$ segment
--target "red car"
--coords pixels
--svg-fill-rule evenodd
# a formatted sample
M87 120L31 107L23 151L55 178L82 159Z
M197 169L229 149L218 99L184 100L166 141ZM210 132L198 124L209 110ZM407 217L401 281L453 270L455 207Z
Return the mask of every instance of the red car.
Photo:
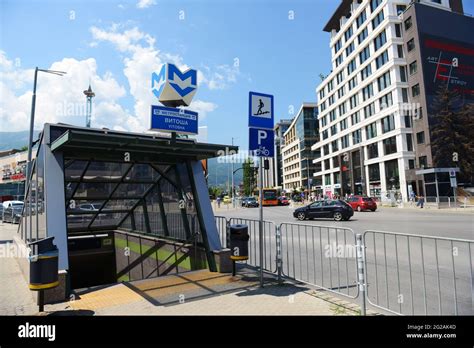
M358 211L367 210L375 211L377 209L377 205L374 199L370 197L358 196L352 196L354 197L350 197L347 201L351 206L353 209Z
M288 201L287 197L283 196L279 197L278 198L279 205L289 205L289 199Z

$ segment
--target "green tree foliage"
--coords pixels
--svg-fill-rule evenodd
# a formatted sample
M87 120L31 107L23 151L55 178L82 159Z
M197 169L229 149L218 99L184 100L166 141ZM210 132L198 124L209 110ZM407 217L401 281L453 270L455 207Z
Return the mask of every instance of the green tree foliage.
M445 85L439 87L433 103L433 113L431 131L431 147L434 167L460 167L460 172L458 178L460 182L472 182L473 171L474 145L474 105L463 101L457 90L449 89Z

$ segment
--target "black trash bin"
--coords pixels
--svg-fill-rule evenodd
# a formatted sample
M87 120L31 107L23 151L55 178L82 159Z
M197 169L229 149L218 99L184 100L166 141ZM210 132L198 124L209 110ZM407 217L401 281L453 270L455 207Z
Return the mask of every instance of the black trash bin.
M58 249L53 243L54 237L50 237L27 244L30 248L30 254L29 258L30 266L30 277L29 286L30 290L39 291L52 288L58 286Z
M230 258L234 261L248 260L249 256L248 249L249 234L248 233L248 226L244 224L235 224L230 226L230 244L231 254Z

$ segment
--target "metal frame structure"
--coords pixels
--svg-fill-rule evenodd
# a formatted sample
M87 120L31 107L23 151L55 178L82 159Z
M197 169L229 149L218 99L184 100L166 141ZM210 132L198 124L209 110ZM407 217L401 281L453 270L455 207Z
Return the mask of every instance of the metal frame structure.
M194 140L163 137L152 134L140 134L72 126L61 124L45 124L44 130L40 135L37 158L32 165L25 207L19 229L22 239L26 242L52 235L59 250L59 270L68 270L68 236L93 235L101 231L123 230L157 237L187 244L197 243L206 250L207 263L211 271L216 271L213 251L222 249L219 238L207 190L207 185L202 170L201 160L218 156L229 149L237 151L239 147L233 146L199 143ZM41 177L43 181L40 191L38 187L38 175L35 169L41 164ZM39 215L34 211L40 203L42 207ZM38 201L38 190L43 198ZM84 204L90 207L87 211Z

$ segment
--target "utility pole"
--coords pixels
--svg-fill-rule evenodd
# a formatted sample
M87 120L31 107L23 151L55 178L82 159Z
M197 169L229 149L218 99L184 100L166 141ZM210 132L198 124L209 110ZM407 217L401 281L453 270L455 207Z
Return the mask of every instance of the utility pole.
M231 196L233 208L235 208L234 190L234 168L233 164L234 160L234 158L232 155L231 164L232 179L231 188ZM232 136L232 147L234 144L234 139Z

